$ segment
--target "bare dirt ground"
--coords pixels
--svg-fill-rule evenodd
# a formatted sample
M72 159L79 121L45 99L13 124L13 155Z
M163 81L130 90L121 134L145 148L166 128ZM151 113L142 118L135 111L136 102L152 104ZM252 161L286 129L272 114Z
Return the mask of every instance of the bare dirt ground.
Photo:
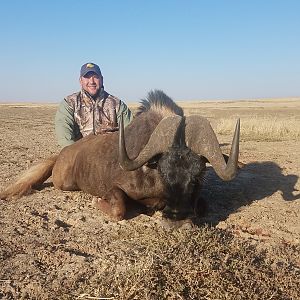
M270 141L242 140L240 144L240 161L247 164L232 182L223 183L209 166L203 191L208 207L207 212L193 228L183 228L173 231L166 230L161 224L161 215L158 211L152 216L133 211L129 219L117 223L111 222L92 205L92 197L81 192L62 192L53 188L50 177L41 190L20 199L8 202L0 200L0 299L299 299L300 262L299 258L300 230L300 140ZM30 165L60 150L55 141L53 120L56 107L52 105L0 105L0 190ZM229 116L240 117L242 127L243 118L252 115L275 115L285 118L300 116L300 102L261 102L248 102L206 103L188 106L188 111L206 116L214 126L220 117ZM231 136L218 136L224 152L228 153Z

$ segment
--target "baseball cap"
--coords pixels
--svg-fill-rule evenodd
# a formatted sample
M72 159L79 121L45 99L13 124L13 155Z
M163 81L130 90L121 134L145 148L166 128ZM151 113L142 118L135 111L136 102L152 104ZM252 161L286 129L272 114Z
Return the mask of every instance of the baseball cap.
M80 76L84 76L89 72L93 72L100 76L102 76L101 71L98 65L97 65L93 63L88 63L84 64L81 68L80 72Z

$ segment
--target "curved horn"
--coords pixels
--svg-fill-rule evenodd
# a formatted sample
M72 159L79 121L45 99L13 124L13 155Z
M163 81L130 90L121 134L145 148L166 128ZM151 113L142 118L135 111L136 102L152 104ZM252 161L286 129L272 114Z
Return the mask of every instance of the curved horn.
M168 117L162 119L153 132L150 137L148 142L139 154L138 157L133 160L131 160L128 156L126 149L124 134L123 116L121 115L120 121L119 142L119 162L121 167L125 170L131 171L135 170L143 165L151 158L157 154L165 152L172 144L174 137L181 122L182 117L176 115Z
M193 150L197 154L205 157L210 163L219 177L226 181L233 179L235 177L237 169L239 150L240 119L237 120L235 131L233 139L229 158L227 164L226 163L220 148L219 143L215 134L208 120L202 117L195 115L193 115L186 118L186 134L187 146Z

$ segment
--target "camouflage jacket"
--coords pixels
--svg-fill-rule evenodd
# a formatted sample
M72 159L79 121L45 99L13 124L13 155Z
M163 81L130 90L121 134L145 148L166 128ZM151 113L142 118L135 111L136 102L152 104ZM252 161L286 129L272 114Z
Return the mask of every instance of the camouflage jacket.
M95 100L92 98L83 90L68 96L61 102L56 113L55 120L55 130L58 142L60 146L64 147L73 143L82 137L92 134L98 134L110 131L118 130L118 126L121 114L123 114L123 117L125 126L129 124L132 118L131 112L124 102L101 89L99 96Z

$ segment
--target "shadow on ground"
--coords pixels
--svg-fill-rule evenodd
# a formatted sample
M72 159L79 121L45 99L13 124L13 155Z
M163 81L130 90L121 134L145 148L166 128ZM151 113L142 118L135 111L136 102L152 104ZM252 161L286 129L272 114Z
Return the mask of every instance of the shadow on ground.
M219 222L226 219L230 214L236 211L242 206L251 204L254 201L261 200L279 191L285 201L292 201L300 199L300 194L295 187L299 177L293 174L285 175L282 172L282 168L276 163L269 161L263 162L255 162L247 164L244 168L240 169L235 179L229 182L225 182L219 179L214 170L210 167L208 168L202 196L205 200L207 205L206 215L201 218L201 223L206 222L216 225Z

